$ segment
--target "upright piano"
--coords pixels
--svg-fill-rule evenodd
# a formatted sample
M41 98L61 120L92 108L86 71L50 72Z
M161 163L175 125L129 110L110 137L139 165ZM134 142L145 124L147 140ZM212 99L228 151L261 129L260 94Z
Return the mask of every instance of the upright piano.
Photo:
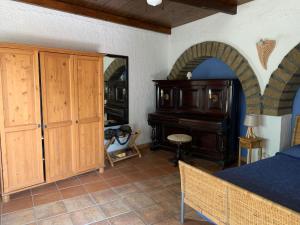
M187 150L194 156L196 156L217 162L223 166L229 165L235 161L237 157L238 147L239 123L239 93L241 88L238 80L216 80L154 80L156 91L156 112L148 114L148 123L152 128L152 150L163 148L175 151L176 148L167 140L167 135L178 133L183 133L191 135L193 139L191 144Z

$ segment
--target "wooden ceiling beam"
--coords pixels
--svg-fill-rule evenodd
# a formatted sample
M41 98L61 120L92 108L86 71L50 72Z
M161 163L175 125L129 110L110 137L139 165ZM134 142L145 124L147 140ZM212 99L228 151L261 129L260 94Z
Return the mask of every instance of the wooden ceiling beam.
M237 14L237 2L236 0L230 1L212 0L168 0L170 1L179 3L183 4L197 7L210 9L228 14L233 15Z
M171 28L156 24L146 22L122 16L115 15L104 11L100 9L98 10L93 9L80 6L66 3L54 0L14 0L16 1L30 4L40 6L65 12L89 17L107 21L124 25L131 26L144 29L153 31L167 34L171 34Z

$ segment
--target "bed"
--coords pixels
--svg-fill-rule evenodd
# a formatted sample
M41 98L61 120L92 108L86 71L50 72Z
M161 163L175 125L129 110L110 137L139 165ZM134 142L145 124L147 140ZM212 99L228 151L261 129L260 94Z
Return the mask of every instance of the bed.
M293 140L293 147L277 154L273 157L240 167L225 170L212 175L191 166L183 162L180 162L181 185L182 191L182 206L181 221L183 224L184 218L184 205L186 204L198 211L207 218L218 225L300 225L300 144L300 117L297 117Z

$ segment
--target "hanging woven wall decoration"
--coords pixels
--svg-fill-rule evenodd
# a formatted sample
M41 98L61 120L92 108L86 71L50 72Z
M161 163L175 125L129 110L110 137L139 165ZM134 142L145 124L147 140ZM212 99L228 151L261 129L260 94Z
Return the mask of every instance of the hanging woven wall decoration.
M256 44L259 58L261 63L263 67L263 68L267 70L267 68L268 60L276 45L276 40L261 40Z

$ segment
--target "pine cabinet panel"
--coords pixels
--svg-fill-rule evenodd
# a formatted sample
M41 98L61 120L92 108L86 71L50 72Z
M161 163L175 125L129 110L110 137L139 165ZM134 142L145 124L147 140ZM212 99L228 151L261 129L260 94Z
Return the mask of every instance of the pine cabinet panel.
M79 136L78 138L79 142L78 149L78 161L79 159L78 167L78 171L85 171L90 169L99 167L100 158L99 149L100 143L99 132L100 134L99 126L98 122L93 122L89 123L83 123L79 124L78 129Z
M68 54L51 53L47 52L40 52L43 101L42 100L43 110L44 134L45 157L46 163L46 177L48 182L62 179L74 174L73 166L74 154L74 142L75 140L73 107L74 109L73 64L73 56Z
M1 55L1 77L3 86L2 87L3 98L4 118L5 127L11 127L30 124L34 124L36 120L35 101L35 83L36 81L34 77L35 70L34 65L34 53L30 51L10 50L6 51L2 49L0 53Z
M11 192L29 186L44 182L41 129L39 81L38 66L38 52L31 50L21 50L5 48L0 48L0 125L1 139L3 179L2 187L4 192Z
M99 72L100 66L99 59L94 57L77 57L76 63L77 81L77 93L76 97L78 98L78 118L81 120L93 118L99 118L99 88L100 82L99 84L100 78Z
M74 175L73 168L73 163L72 156L73 158L72 145L72 129L70 125L68 126L62 126L53 128L47 128L47 131L45 133L45 138L46 170L47 168L46 177L48 182L56 181Z
M102 60L102 56L97 53L91 53L60 49L55 49L14 44L0 44L0 157L0 191L4 200L8 202L10 194L44 184L64 179L87 171L104 167L104 161L103 90L104 86Z
M102 68L102 61L97 57L93 57L77 56L75 59L75 94L77 114L77 124L76 129L78 138L76 143L77 149L77 165L76 167L78 172L89 170L93 168L98 168L101 163L103 166L103 132L98 131L104 130L103 123L103 118L101 118L103 114L103 92L102 94L103 86L103 74L99 72Z
M48 125L54 123L59 123L67 121L72 121L72 100L74 93L72 89L73 81L73 57L67 54L49 53L44 53L44 52L40 54L41 60L42 81L43 85L43 98L45 99L44 104L46 111L44 115L46 121Z
M13 191L25 187L45 182L43 176L42 155L42 151L40 143L37 141L40 137L40 131L36 129L30 129L23 131L7 132L5 136L5 143L6 147L5 156L6 171L5 174L4 191ZM23 147L26 146L26 149Z

